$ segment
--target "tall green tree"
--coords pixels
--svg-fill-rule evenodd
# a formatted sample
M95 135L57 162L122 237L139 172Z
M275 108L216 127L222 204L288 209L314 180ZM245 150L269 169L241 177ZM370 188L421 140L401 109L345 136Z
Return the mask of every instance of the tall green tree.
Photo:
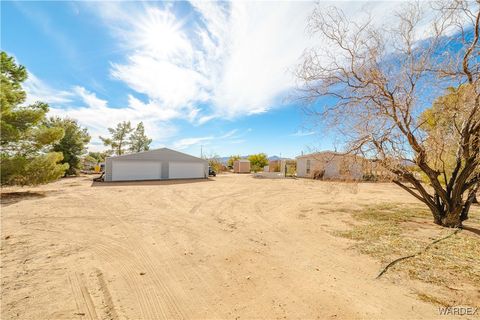
M140 152L149 150L149 145L151 144L152 140L146 136L144 127L143 122L139 122L134 132L130 135L129 140L129 150L132 152Z
M0 75L1 131L0 145L1 184L17 184L24 185L45 183L61 177L68 168L68 164L59 163L63 157L62 153L49 152L53 143L61 139L65 131L60 127L48 127L43 124L48 110L48 104L37 102L31 105L24 105L26 94L22 87L22 83L27 79L28 75L25 67L16 64L15 60L4 52L0 52L0 59L1 77Z
M249 156L248 159L250 162L252 171L256 172L264 170L262 169L269 164L268 158L266 154L264 153L260 153L258 154L254 154Z
M117 124L116 128L107 128L111 136L110 138L105 138L101 136L100 137L106 147L107 146L112 149L108 153L116 155L121 155L125 153L125 151L129 149L129 136L133 129L131 125L130 121L125 121Z
M86 128L82 128L77 122L76 120L66 118L64 119L57 117L52 117L46 121L46 127L58 127L64 129L64 134L63 138L53 144L52 151L63 153L63 158L62 163L68 163L69 167L65 174L68 175L76 175L81 168L81 156L87 152L86 146L90 141L91 138Z

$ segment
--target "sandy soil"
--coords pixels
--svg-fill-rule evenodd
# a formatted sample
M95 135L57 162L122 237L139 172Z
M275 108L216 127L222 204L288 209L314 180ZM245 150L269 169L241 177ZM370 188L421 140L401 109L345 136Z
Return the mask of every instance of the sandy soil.
M65 179L42 187L12 190L30 193L2 198L2 267L2 318L108 319L221 318L288 318L351 319L355 318L430 319L438 318L438 307L418 300L411 289L384 279L374 280L381 266L377 261L348 249L352 242L332 235L330 231L346 228L352 206L383 203L414 203L414 199L391 184L337 184L306 180L255 179L248 175L229 174L203 181L92 184L90 177Z

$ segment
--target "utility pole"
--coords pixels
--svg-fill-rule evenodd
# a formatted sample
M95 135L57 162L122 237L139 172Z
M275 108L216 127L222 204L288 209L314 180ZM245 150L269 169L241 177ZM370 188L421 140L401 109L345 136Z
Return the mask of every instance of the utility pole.
M201 154L200 158L203 158L203 145L201 145Z

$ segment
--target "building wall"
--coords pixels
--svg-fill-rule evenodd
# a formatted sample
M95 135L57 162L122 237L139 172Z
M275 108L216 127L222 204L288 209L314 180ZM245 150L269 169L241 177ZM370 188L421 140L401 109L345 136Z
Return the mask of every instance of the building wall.
M297 161L297 176L300 177L308 177L306 173L306 158L298 158Z
M105 168L105 175L104 180L107 181L112 181L112 158L108 157L107 159L106 157Z
M359 180L363 178L362 162L355 157L335 154L322 154L318 155L315 155L297 158L297 176L308 178L320 177L323 179ZM310 164L308 171L308 161Z
M237 173L249 173L251 172L250 163L249 161L240 161L236 160L234 163L234 172Z
M205 177L208 177L208 161L186 154L165 148L161 149L137 153L114 157L107 157L105 164L105 181L112 181L112 165L113 161L125 161L146 160L161 161L161 179L169 179L169 162L200 162L204 164Z

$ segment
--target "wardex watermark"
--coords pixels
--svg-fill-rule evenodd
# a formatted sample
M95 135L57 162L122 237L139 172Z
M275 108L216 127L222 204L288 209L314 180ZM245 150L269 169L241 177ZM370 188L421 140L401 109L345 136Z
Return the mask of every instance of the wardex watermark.
M467 315L471 316L475 315L479 315L480 317L479 309L478 307L458 306L454 306L450 307L439 307L439 314L442 315L461 315L459 316Z

